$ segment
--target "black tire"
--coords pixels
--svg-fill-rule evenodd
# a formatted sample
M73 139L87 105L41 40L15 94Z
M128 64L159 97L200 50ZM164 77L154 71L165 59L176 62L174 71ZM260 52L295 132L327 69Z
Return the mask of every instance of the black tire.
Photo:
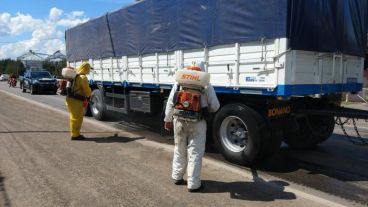
M285 137L284 142L288 144L290 147L298 149L306 149L311 148L327 140L332 134L334 130L335 125L335 121L333 116L320 116L317 115L313 116L307 116L296 120L299 128L296 132L289 134Z
M257 117L258 113L246 106L241 104L229 104L220 109L220 110L215 116L213 122L213 133L215 145L224 156L229 161L241 164L251 164L261 158L262 144L263 135L261 130L266 126L264 123L260 123L261 118ZM246 134L248 135L246 139Z
M89 104L92 116L97 120L104 120L106 117L107 112L106 105L104 101L103 95L101 90L97 89L92 92L90 104Z
M259 114L252 110L249 112L252 112L254 117L257 121L257 124L259 127L261 139L261 149L258 156L256 161L258 161L269 158L279 152L280 147L282 143L282 134L281 132L271 128L270 124Z

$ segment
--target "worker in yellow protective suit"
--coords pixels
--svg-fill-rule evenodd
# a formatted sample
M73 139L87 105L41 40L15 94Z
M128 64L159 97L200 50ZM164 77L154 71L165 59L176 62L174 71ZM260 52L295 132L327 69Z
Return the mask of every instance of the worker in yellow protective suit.
M85 101L88 100L91 95L91 89L89 86L89 82L87 76L92 68L91 68L90 64L85 62L80 65L77 69L77 75L73 82L72 93L67 95L66 101L66 105L70 113L70 124L71 140L82 140L86 138L79 133L82 125L84 114Z

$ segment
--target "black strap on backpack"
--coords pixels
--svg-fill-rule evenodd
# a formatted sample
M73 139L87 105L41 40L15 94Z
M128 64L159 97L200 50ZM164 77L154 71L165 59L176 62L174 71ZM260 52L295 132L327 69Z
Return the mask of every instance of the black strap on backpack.
M176 90L174 94L174 95L172 103L174 107L177 102L177 97L178 99L177 95L179 94L176 94L180 91L180 87L181 87L178 83Z
M78 74L72 81L71 87L67 87L66 89L67 95L67 97L82 101L85 101L87 98L78 94L75 93L75 81L79 76Z

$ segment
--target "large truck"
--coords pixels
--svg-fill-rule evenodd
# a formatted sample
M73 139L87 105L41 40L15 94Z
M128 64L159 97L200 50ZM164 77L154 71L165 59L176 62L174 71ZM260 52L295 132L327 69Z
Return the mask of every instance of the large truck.
M77 67L84 61L88 61L94 69L90 76L90 85L93 90L90 106L92 116L101 121L109 110L122 113L129 116L130 112L138 112L153 116L161 113L174 81L175 72L195 62L203 64L205 71L211 74L211 83L214 87L222 107L209 121L208 141L214 143L222 154L230 161L240 163L251 163L276 153L283 141L293 148L307 148L320 144L330 137L334 129L336 116L367 118L367 114L361 111L343 109L340 105L341 94L346 92L355 93L362 90L364 59L366 53L368 10L368 2L364 0L193 0L144 0L89 21L66 31L66 52L69 66Z

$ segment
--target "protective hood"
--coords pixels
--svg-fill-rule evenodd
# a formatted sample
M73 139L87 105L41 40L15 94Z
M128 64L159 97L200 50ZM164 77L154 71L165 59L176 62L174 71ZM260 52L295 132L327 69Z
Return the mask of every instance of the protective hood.
M85 62L86 63L83 63L78 67L77 72L78 75L85 75L89 74L89 73L91 69L91 67L89 63Z

